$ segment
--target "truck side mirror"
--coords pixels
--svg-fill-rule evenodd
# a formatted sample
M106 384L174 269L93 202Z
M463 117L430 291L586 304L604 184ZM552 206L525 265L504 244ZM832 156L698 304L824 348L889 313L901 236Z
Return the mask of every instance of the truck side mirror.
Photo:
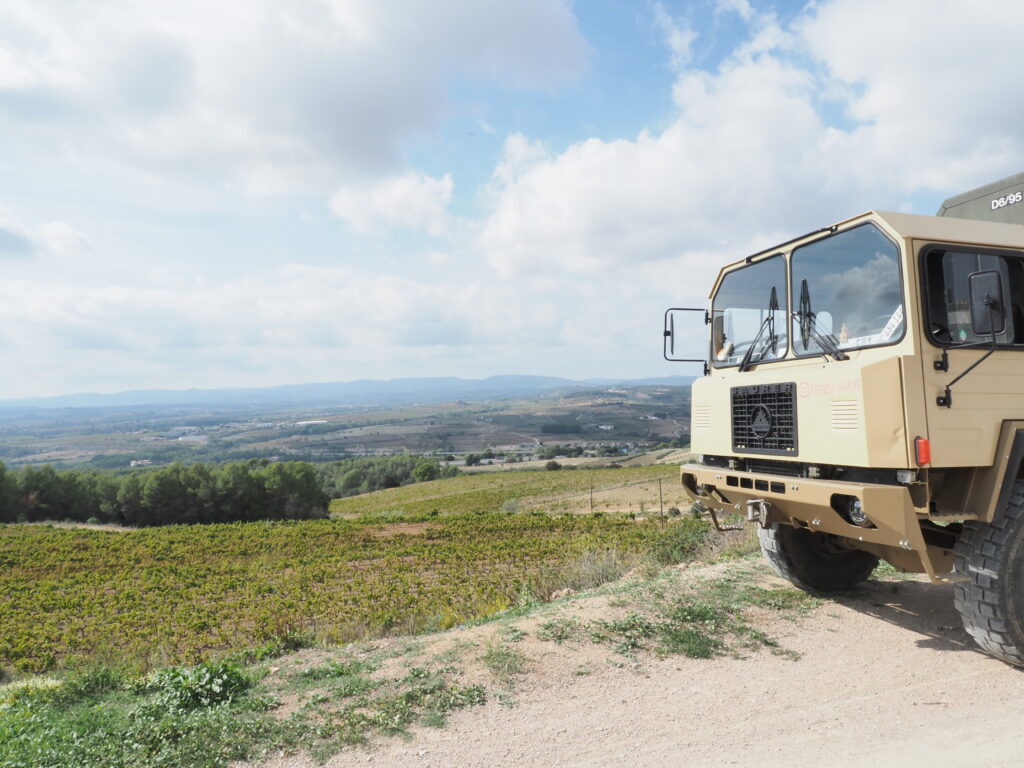
M1002 299L1003 295L1000 272L993 270L975 272L969 275L968 280L972 332L979 336L993 336L1004 332L1006 323L1005 313Z
M704 363L706 368L706 357L698 358L686 358L678 355L687 354L677 347L677 338L680 334L679 330L691 325L694 319L692 315L685 315L684 313L698 312L703 314L706 324L708 312L702 308L671 308L665 312L663 336L663 355L665 359L674 362L697 362ZM704 348L706 351L706 336L704 336Z

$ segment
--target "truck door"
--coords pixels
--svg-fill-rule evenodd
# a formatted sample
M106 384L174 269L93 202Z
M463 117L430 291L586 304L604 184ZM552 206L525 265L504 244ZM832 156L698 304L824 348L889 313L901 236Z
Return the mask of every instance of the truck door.
M986 466L992 463L997 439L1003 420L1024 419L1024 254L1017 251L1005 251L968 246L931 244L921 249L925 332L922 359L925 402L933 467ZM949 388L947 403L946 387L992 349L992 336L981 336L972 328L968 281L971 273L994 270L1001 276L1002 294L1000 302L1005 309L1005 330L995 336L996 351Z

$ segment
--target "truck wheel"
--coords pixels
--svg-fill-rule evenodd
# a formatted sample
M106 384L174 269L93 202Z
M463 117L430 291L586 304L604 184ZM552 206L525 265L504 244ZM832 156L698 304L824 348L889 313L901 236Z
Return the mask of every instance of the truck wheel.
M954 571L958 578L954 585L954 603L967 631L984 651L1014 666L1024 667L1024 481L1019 480L1014 484L1008 504L997 513L992 523L966 521L954 550Z
M868 552L842 547L835 536L796 528L790 525L777 523L766 529L759 527L758 534L762 552L773 569L781 576L802 589L812 591L840 591L852 588L866 580L878 563L878 558Z

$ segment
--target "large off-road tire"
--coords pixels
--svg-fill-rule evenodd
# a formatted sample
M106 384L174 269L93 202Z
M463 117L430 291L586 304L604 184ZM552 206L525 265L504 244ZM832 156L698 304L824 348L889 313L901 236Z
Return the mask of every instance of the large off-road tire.
M954 603L967 631L984 651L1014 666L1024 667L1024 481L1017 480L1005 508L998 510L992 523L966 522L954 550L954 570L958 579L954 584Z
M845 548L838 544L836 537L826 534L777 523L768 528L759 528L758 533L762 552L771 566L779 575L803 590L829 592L851 589L866 580L878 563L877 557L865 551Z

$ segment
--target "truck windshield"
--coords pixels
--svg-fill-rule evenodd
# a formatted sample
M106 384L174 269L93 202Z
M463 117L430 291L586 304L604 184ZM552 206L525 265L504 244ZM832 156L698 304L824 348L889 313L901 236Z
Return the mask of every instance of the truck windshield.
M746 365L785 357L788 347L786 335L788 310L786 286L786 267L784 257L777 255L728 273L723 278L712 304L712 362L717 367L738 365L746 359Z
M795 249L791 257L792 293L794 304L793 322L794 348L797 355L833 355L836 351L895 343L904 335L905 319L897 246L872 224L865 224Z

